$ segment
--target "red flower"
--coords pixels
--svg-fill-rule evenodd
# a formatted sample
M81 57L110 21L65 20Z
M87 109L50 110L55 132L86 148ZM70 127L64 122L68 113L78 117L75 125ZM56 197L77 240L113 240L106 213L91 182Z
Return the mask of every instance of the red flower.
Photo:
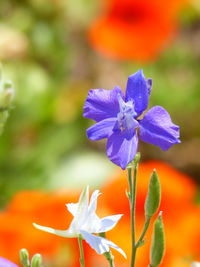
M103 14L94 22L89 31L89 40L92 45L98 51L109 57L117 59L131 59L139 61L147 61L155 59L172 38L176 30L177 18L178 13L187 0L170 0L166 2L158 0L108 0Z

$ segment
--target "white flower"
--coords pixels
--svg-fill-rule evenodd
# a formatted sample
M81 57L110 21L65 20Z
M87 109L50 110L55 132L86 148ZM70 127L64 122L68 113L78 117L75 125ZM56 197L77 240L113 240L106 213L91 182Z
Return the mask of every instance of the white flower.
M33 222L33 224L36 228L59 236L72 238L73 237L78 237L80 234L84 240L99 254L102 254L109 251L109 246L115 249L119 252L126 258L126 255L123 250L116 245L112 242L106 239L96 235L93 235L99 233L106 232L112 229L117 223L120 218L121 218L122 214L114 215L105 217L101 219L95 214L97 203L97 199L100 194L99 190L95 190L92 195L89 203L89 187L87 186L85 190L83 190L80 196L78 203L74 203L66 204L68 210L74 217L72 221L68 230L57 230L52 228L41 226Z
M200 267L200 262L193 262L191 265L191 267Z

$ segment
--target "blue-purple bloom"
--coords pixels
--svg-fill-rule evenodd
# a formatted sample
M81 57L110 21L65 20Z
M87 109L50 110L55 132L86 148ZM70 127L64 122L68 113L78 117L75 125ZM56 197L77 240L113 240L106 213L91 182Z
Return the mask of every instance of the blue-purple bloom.
M0 257L0 267L18 267L18 265L17 265L2 257Z
M143 74L142 69L128 77L125 95L117 85L113 90L97 89L93 89L89 91L84 107L84 111L83 116L98 122L87 130L87 135L90 140L99 140L104 138L108 138L107 145L107 155L112 162L124 169L134 158L137 151L138 143L138 136L142 141L159 146L162 150L167 150L174 144L180 143L179 136L179 127L172 123L170 116L164 108L160 106L155 106L152 108L141 118L141 116L147 108L152 86L152 79L146 79Z

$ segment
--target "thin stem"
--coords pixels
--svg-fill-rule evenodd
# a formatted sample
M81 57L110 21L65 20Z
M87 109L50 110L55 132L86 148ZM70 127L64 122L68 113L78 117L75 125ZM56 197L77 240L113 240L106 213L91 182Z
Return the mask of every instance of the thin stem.
M136 250L140 245L141 241L142 242L145 235L147 231L150 224L151 217L147 217L145 221L145 223L141 234L135 246L136 246Z
M128 168L128 178L130 190L129 200L130 204L131 222L131 226L132 248L131 266L132 267L136 266L135 265L136 250L137 250L135 239L135 219L136 201L136 191L137 173L138 165L135 161L133 169L134 167L133 178L132 175L132 168Z
M114 257L111 252L111 251L107 252L106 252L103 254L108 261L110 266L111 267L115 267L114 262ZM99 237L100 236L104 238L106 238L106 236L105 232L101 232L103 233L99 233Z
M104 253L104 254L109 263L110 267L115 267L113 259L114 258L110 252L108 252Z
M78 237L78 241L80 253L80 266L83 267L85 266L84 258L84 254L82 242L82 238L80 234Z

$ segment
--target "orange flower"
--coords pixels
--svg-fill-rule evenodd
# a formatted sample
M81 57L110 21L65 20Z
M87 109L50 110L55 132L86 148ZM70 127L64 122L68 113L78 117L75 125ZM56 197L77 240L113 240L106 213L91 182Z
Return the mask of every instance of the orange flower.
M117 59L130 59L143 62L155 59L166 46L173 36L176 31L177 16L182 6L186 4L187 0L170 0L166 2L158 0L107 0L107 4L104 9L104 13L94 22L89 31L89 41L96 50L109 57Z
M55 262L56 267L57 258L58 254L62 252L60 248L65 247L65 255L62 261L69 264L66 266L78 266L78 248L77 243L75 239L71 239L67 242L62 238L56 238L53 236L43 232L39 231L33 227L32 223L35 222L48 225L57 228L66 229L71 220L72 216L68 213L66 211L65 203L77 200L78 194L69 192L66 192L61 194L54 192L50 193L46 193L38 191L22 191L15 196L5 211L0 214L0 255L14 262L19 263L19 250L24 247L27 248L31 255L37 253L41 253L47 261L51 259L51 262ZM73 260L77 258L77 262Z

